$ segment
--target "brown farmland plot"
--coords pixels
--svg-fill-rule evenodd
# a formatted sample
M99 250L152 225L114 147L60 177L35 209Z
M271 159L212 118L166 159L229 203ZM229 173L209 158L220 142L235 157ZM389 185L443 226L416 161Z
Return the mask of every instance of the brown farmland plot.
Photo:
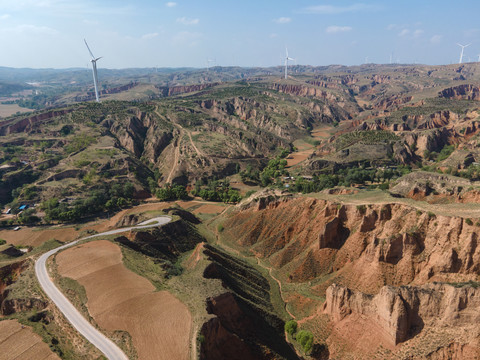
M117 245L105 240L91 242L68 249L57 256L58 271L62 275L76 280L85 287L88 300L87 305L90 314L100 327L109 331L122 330L126 331L131 335L133 343L137 351L139 360L146 359L164 360L171 359L188 359L189 353L189 341L192 323L192 319L187 307L167 291L155 292L155 288L149 281L127 269L123 264L121 250Z

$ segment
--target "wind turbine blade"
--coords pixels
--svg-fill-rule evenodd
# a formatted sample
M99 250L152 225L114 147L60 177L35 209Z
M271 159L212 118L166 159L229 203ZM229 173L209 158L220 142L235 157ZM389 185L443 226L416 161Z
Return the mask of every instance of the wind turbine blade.
M471 45L471 43L470 43L466 45L464 46L467 47Z
M94 60L95 62L104 57L99 57Z
M288 59L288 50L286 46L286 56Z
M95 58L89 47L87 41L86 43L86 39L84 39L84 41L89 52L93 60L94 58L95 60Z

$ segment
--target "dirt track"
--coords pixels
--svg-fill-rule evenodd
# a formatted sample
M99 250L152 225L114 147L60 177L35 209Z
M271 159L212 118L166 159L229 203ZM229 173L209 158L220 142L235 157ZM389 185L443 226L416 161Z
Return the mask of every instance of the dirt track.
M138 360L147 359L164 360L171 359L189 359L189 339L192 323L192 319L187 307L167 291L156 292L154 287L149 281L125 268L122 262L122 256L120 247L108 241L102 240L91 242L68 249L58 255L56 259L59 273L63 276L73 278L85 287L88 300L87 306L90 314L101 327L109 331L120 330L127 331L131 336L138 355Z

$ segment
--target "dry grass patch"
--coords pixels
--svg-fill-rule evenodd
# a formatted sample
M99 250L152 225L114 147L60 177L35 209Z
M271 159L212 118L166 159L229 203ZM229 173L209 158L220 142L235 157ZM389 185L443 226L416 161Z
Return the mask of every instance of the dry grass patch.
M0 117L7 117L16 113L19 112L23 113L24 112L29 112L33 111L32 109L24 108L21 107L16 104L0 104Z
M193 211L194 214L200 214L198 213L209 214L217 214L222 212L225 208L225 206L221 205L215 205L211 204L213 205L203 205Z
M78 236L78 232L72 227L64 227L56 229L47 229L22 227L19 231L5 230L0 231L0 238L6 240L8 244L28 246L39 246L51 239L56 239L62 242L67 242L73 240Z

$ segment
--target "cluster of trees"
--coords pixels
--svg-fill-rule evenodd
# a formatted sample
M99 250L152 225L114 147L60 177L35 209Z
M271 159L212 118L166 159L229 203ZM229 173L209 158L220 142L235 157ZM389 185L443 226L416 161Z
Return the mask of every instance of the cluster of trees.
M249 181L257 184L261 184L264 187L274 183L275 179L288 174L288 173L285 169L288 161L280 157L277 157L271 160L270 160L268 164L261 172L257 169L253 169L251 165L247 165L247 167L245 171L240 172L241 179L244 183Z
M114 210L124 208L132 205L134 201L133 197L134 193L134 187L132 183L128 182L123 184L104 185L92 190L90 196L84 199L76 199L73 203L61 202L57 198L52 198L47 200L41 204L41 208L45 211L45 222L51 222L52 220L67 221L74 221L90 215L108 210Z
M231 188L229 183L226 179L222 181L216 180L212 180L207 183L206 186L200 181L196 183L194 188L192 191L192 195L199 196L203 199L209 201L221 201L225 203L235 203L239 202L242 198L239 192Z
M30 98L26 98L20 99L16 101L19 106L22 107L30 109L39 110L43 108L48 101L50 97L44 94L39 94Z
M403 176L411 171L410 167L400 166L395 169L386 169L384 170L371 168L373 169L354 168L338 170L335 174L322 174L318 176L314 176L312 180L307 180L301 177L297 178L295 183L290 188L292 191L305 193L316 192L337 186L344 186L348 187L354 185L365 185L369 182L373 182L380 183L379 188L388 188L389 181L393 178Z
M183 200L188 199L188 194L185 187L183 185L171 184L166 184L165 187L157 189L156 192L156 196L159 200L164 201L179 200Z
M29 208L19 213L18 218L18 223L26 225L39 223L41 219L37 216L36 215L36 210L33 208Z
M239 173L241 178L242 182L246 183L249 182L258 183L260 178L260 170L256 169L253 168L251 164L248 164L245 170Z
M298 325L296 321L292 320L285 323L285 331L294 339L299 343L301 347L305 354L311 353L313 346L314 338L311 332L306 330L302 330L298 331Z
M263 187L267 186L273 183L276 178L283 176L288 175L288 172L284 169L287 165L287 160L279 157L277 157L269 161L268 165L264 168L260 174L260 182Z
M445 145L440 152L431 151L425 150L424 155L425 160L442 161L446 159L452 154L455 149L455 145Z
M291 153L290 149L285 148L280 150L280 154L269 162L265 168L261 171L253 168L249 163L245 170L240 172L241 179L244 183L249 181L258 184L262 184L262 186L267 186L273 183L275 178L277 178L281 175L288 175L288 172L284 169L287 165L287 161L284 159Z
M439 169L436 165L430 166L423 166L421 170L433 172L437 172L441 174L448 174L461 177L468 179L472 181L476 181L480 180L480 166L472 164L466 168L461 170L456 168L449 167L446 169Z

